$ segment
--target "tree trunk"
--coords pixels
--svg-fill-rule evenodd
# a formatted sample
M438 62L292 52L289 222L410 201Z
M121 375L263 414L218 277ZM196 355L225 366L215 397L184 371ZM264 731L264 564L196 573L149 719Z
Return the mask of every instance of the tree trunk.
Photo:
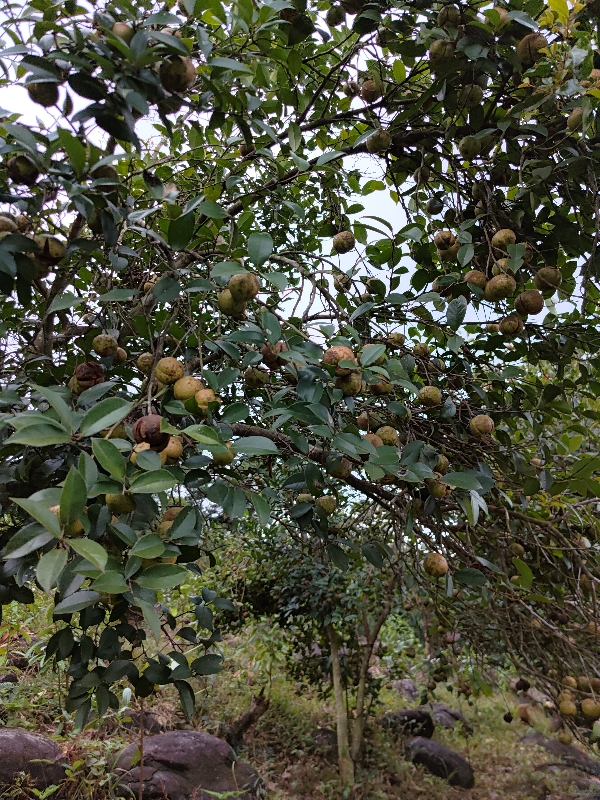
M336 718L339 769L342 785L346 788L352 788L354 784L354 763L350 754L348 730L348 718L345 706L341 675L338 636L331 624L326 627L330 645Z

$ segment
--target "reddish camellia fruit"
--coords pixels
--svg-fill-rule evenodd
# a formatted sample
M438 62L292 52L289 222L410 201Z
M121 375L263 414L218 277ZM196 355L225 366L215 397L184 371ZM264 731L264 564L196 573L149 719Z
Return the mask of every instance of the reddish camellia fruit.
M79 387L86 389L91 387L104 381L104 369L101 364L94 362L84 362L76 367L74 374L74 377Z
M137 420L133 427L132 432L134 440L138 443L145 443L149 444L151 449L157 452L164 450L169 445L170 435L165 432L161 432L162 416L155 414L149 414Z

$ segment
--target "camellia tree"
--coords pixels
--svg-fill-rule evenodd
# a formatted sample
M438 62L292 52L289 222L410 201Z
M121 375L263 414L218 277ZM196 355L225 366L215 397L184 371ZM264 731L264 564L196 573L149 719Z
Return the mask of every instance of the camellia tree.
M56 627L47 656L70 661L69 703L83 725L93 699L100 712L117 702L111 685L126 677L141 696L175 682L189 712L194 696L187 679L219 669L218 632L212 630L212 593L194 597L198 626L181 628L160 598L185 580L208 548L204 523L209 501L231 520L252 515L264 527L272 520L311 537L339 569L354 542L343 535L344 500L351 494L385 514L409 566L439 605L441 628L464 627L475 647L502 640L517 662L553 692L563 714L577 724L599 718L597 662L597 445L600 153L595 128L600 76L597 54L598 3L531 0L431 4L420 0L324 2L181 0L177 6L120 0L96 6L4 2L3 82L24 86L43 119L25 126L17 113L2 112L0 287L2 298L2 603L31 602L33 583L54 596ZM384 190L399 207L394 221L366 212L360 198ZM341 760L343 783L353 783L353 760ZM362 178L374 165L382 179Z

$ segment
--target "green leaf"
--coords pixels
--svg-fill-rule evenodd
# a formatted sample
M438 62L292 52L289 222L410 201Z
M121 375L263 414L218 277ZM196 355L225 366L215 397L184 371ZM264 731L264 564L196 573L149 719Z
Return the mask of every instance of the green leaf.
M249 408L245 403L237 402L226 407L221 415L222 419L232 424L238 422L247 418L249 414Z
M44 592L48 593L56 586L57 582L67 563L68 557L68 550L55 548L41 557L36 568L36 576L37 580Z
M32 387L39 395L45 399L58 415L66 431L73 432L74 413L59 392L47 387L42 387L34 384Z
M61 311L78 306L85 300L76 296L71 293L67 292L66 293L59 295L53 300L48 312L56 312Z
M99 600L100 596L98 592L87 590L81 590L75 592L57 604L52 612L55 614L68 614L75 613L95 604Z
M130 485L130 492L135 493L149 494L162 492L174 487L178 482L176 478L167 470L153 470L155 471L146 472L134 478Z
M277 343L281 337L281 326L276 316L270 312L266 311L261 317L262 325L266 333L266 337L268 342L273 345Z
M174 683L178 691L181 704L186 720L191 720L193 716L195 707L195 695L189 683L183 680L175 680Z
M109 440L101 439L92 439L92 448L95 458L104 469L114 478L119 481L122 481L125 475L126 467L126 463L121 453L114 443Z
M165 550L165 546L161 537L153 533L148 533L140 538L130 550L130 555L134 555L143 558L152 559L161 556Z
M448 326L454 331L458 329L462 323L465 317L467 308L467 302L465 297L461 295L450 302L447 309L446 316Z
M521 584L524 588L529 589L531 588L533 581L533 574L530 568L527 564L517 557L514 557L512 560L519 573L521 580Z
M131 299L137 295L138 291L134 289L119 289L121 288L111 290L103 294L98 297L98 302L102 303L107 302L123 302Z
M213 201L205 201L198 204L195 208L198 212L211 219L224 219L229 216L228 212L215 202Z
M87 487L85 479L76 467L71 467L65 480L61 494L60 505L60 519L63 524L69 524L80 520L84 515L84 510L87 498Z
M104 571L108 560L108 554L104 547L97 542L89 539L82 538L80 539L69 539L68 541L71 548L80 555L101 571Z
M366 559L372 564L376 567L380 569L383 567L383 558L381 553L377 547L372 544L369 543L362 545L361 550Z
M333 564L343 572L347 571L349 567L349 560L343 549L334 543L327 544L327 552Z
M482 586L487 583L487 578L481 571L474 568L465 568L454 573L453 578L456 583L462 583L468 586L475 587Z
M71 441L71 435L62 429L50 424L32 424L16 432L5 441L5 444L21 444L34 447L43 447L53 445L66 444Z
M194 660L190 666L193 672L197 675L209 675L216 674L221 671L223 658L217 654L207 654Z
M386 351L386 346L383 344L374 344L364 348L360 357L360 362L362 366L367 366L376 362Z
M136 578L137 584L144 588L155 590L164 590L176 587L182 583L188 574L188 570L183 567L173 564L161 564L147 568L142 572L140 576Z
M453 487L480 492L482 489L480 482L473 475L462 472L452 472L443 476L443 481Z
M168 234L168 240L169 244L175 251L179 251L185 248L190 242L193 236L196 219L194 213L189 212L176 218L169 223Z
M398 59L393 62L392 68L392 72L394 79L397 83L401 83L405 80L406 76L406 70L405 65Z
M80 429L81 436L86 437L92 436L99 432L103 429L111 426L121 421L129 412L133 404L117 397L113 397L101 401L86 412L81 422Z
M102 593L115 594L120 594L129 591L130 588L122 574L113 570L108 570L101 575L92 583L90 588L95 591Z
M266 499L260 494L253 493L249 496L253 505L259 521L259 525L265 526L270 523L270 506Z
M209 62L209 66L236 72L242 72L251 73L251 70L244 64L237 60L225 57L218 57Z
M138 599L138 605L142 611L145 622L151 631L157 643L161 640L161 628L159 615L152 604Z
M295 122L291 122L288 127L288 138L290 147L293 152L298 150L302 143L302 133L300 128Z
M260 233L256 232L251 234L248 240L248 256L250 260L255 266L259 267L266 262L272 253L274 246L272 237L267 233Z
M84 171L86 160L86 148L72 133L65 129L57 128L56 133L61 145L64 149L75 172L79 174Z
M3 558L6 560L10 558L20 558L44 546L54 538L52 534L39 526L37 523L31 523L20 530L10 539L5 548Z
M242 453L250 455L261 455L278 454L279 451L275 443L265 437L259 436L252 436L236 440L230 448L237 453Z
M43 502L27 499L11 498L11 500L26 511L32 517L51 533L56 538L61 538L61 530L58 518Z

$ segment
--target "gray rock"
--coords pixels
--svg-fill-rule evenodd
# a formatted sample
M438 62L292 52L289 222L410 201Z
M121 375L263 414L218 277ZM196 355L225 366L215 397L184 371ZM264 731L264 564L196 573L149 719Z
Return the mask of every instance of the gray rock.
M442 703L434 703L426 707L431 708L431 715L435 723L446 729L453 729L457 722L461 722L466 733L472 733L473 729L462 713Z
M139 793L140 779L143 783L143 800L214 800L214 793L240 792L236 800L248 800L265 797L264 785L253 768L237 759L233 749L224 741L207 733L190 730L177 730L145 738L143 774L138 761L139 751L137 744L131 744L123 750L114 765L114 770L120 777L120 788L137 800Z
M408 759L415 764L422 766L434 775L447 780L450 785L469 789L474 786L474 775L472 767L461 755L439 743L423 737L417 737L406 743L405 750Z
M396 712L391 712L384 715L381 719L381 723L382 727L390 731L394 736L406 736L432 738L434 731L434 723L430 714L426 711L422 709L406 709Z
M3 789L14 784L16 775L22 772L29 775L29 781L36 789L41 790L45 789L64 780L66 773L62 762L66 760L59 746L51 740L43 736L15 728L1 728L0 733L0 797L4 797Z
M404 679L396 680L392 682L392 688L402 694L409 699L415 701L419 695L415 682L409 678Z
M548 737L543 734L534 732L530 732L520 739L521 742L542 747L548 752L564 761L566 765L595 776L600 776L600 762L586 754L573 745L565 744L555 739Z

